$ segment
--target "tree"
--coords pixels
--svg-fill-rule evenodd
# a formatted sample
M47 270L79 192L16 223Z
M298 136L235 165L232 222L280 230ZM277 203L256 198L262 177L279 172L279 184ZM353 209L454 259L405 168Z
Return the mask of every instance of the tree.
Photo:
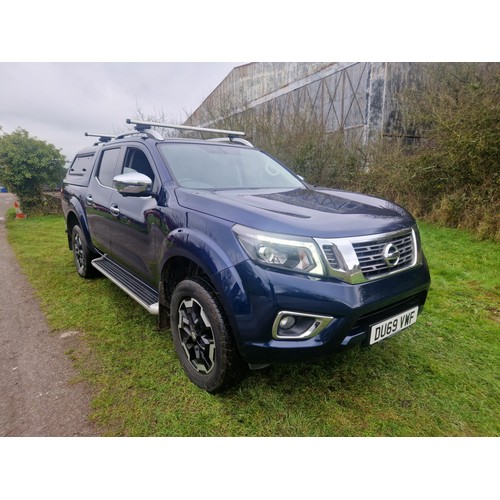
M42 212L45 203L42 190L54 188L62 181L65 171L64 166L65 158L55 146L30 135L26 130L19 128L14 132L0 137L0 182L17 195L25 213L33 213Z

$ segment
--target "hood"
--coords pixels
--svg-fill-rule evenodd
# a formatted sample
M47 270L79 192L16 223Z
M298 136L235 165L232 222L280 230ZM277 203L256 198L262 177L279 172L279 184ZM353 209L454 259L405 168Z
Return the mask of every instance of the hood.
M256 190L220 190L214 191L179 188L175 190L178 203L185 208L204 213L236 223L257 229L291 235L327 238L370 235L398 230L414 224L414 220L404 209L388 201L364 195L331 189L313 189L305 188L290 190L262 189Z

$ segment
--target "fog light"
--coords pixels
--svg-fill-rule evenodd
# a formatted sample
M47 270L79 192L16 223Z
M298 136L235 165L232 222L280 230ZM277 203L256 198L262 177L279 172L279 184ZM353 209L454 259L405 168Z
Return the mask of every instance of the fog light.
M280 320L279 325L281 329L287 330L291 328L295 325L296 321L296 319L292 316L285 316Z
M272 337L276 340L304 340L309 339L319 334L335 320L333 316L323 316L291 311L280 311L275 318L272 329Z

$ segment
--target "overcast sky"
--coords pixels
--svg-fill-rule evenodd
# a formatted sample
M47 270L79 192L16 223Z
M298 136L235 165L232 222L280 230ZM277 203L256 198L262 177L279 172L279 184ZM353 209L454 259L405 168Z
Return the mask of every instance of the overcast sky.
M236 66L243 64L226 62L218 63L64 63L60 62L48 63L14 63L2 62L0 66L0 125L5 133L11 133L18 127L24 128L32 135L55 145L70 160L80 148L92 144L92 139L84 136L84 132L117 133L128 129L124 119L136 116L139 108L144 115L157 115L161 113L177 122L184 121L231 71Z
M497 16L490 12L494 3L478 0L472 5L467 2L454 4L452 17L447 3L440 6L433 0L422 0L417 8L408 4L409 13L398 0L369 1L361 0L351 7L312 0L307 3L307 8L283 9L281 3L255 0L251 8L228 0L220 0L216 8L209 2L172 3L155 0L143 5L131 0L90 0L68 8L61 0L9 2L2 6L2 25L0 31L0 125L7 134L19 127L59 148L70 159L82 147L91 143L92 139L84 137L84 132L117 133L126 130L125 119L138 113L138 107L146 116L161 113L179 123L194 111L239 62L122 62L127 61L204 61L242 59L249 61L339 61L498 60Z

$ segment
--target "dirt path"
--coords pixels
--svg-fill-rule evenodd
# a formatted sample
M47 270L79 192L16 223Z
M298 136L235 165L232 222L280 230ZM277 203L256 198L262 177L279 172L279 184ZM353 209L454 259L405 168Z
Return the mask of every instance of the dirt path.
M32 290L21 271L6 238L5 211L13 206L14 197L7 193L0 193L0 436L97 436L99 431L88 421L91 396L90 388L81 382L75 382L76 373L66 352L78 343L78 333L53 334L47 324Z

